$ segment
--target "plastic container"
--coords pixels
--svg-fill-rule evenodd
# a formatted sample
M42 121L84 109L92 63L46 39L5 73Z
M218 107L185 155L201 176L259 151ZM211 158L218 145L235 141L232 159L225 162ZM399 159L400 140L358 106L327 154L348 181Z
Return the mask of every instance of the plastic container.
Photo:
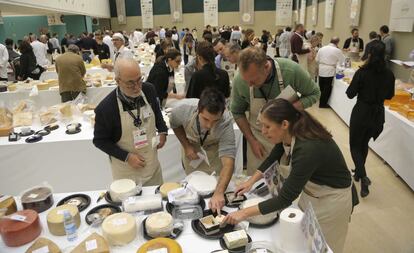
M162 198L161 194L155 194L155 195L133 196L129 197L122 202L122 205L125 212L137 212L142 211L157 210L162 209Z
M270 242L264 241L259 241L255 242L252 242L246 245L246 253L260 253L264 252L269 253L276 253L276 249L275 248Z
M174 219L187 220L192 220L199 219L203 217L203 211L200 205L185 205L181 206L174 206L174 208L172 210L172 215Z
M49 209L49 208L53 206L54 202L53 195L51 187L49 187L45 185L38 185L40 186L33 187L24 191L21 195L21 202L24 210L25 209L30 209L34 210L39 213Z
M77 227L73 217L72 216L68 210L65 210L64 213L64 227L67 239L70 242L76 241L78 236L77 233Z

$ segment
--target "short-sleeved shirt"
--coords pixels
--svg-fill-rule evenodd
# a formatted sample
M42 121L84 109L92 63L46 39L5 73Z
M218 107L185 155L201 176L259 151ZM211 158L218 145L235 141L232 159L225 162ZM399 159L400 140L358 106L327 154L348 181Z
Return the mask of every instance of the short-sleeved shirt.
M235 140L235 136L233 126L233 119L229 111L225 110L222 117L216 124L212 132L217 136L215 136L219 141L219 148L218 152L220 158L225 156L226 157L235 158L236 152ZM172 129L182 126L185 128L188 126L193 115L197 112L199 99L187 99L180 101L180 105L174 108L169 116L170 120L170 125ZM195 123L192 127L195 132L197 132L197 127Z

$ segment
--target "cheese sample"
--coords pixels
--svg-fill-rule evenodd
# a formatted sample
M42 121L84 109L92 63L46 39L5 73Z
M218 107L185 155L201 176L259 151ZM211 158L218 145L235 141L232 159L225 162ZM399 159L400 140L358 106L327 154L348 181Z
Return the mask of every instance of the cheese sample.
M229 249L233 249L246 246L248 243L248 238L246 232L243 230L237 230L239 231L228 232L230 233L225 233L223 238L226 245Z
M66 235L66 233L64 227L64 213L67 209L70 213L74 219L77 228L79 228L81 222L80 219L80 215L77 207L73 205L67 204L56 207L47 214L47 223L50 233L57 236L61 236Z
M42 82L36 85L38 89L39 90L48 90L49 88L49 84L45 82Z
M5 215L9 215L16 212L17 210L17 208L15 200L12 196L4 195L0 195L0 209L5 208L6 210Z
M209 215L199 219L199 220L202 226L201 226L206 235L209 235L214 234L220 231L220 223L216 221L215 217L213 215Z
M14 127L23 126L31 126L33 121L33 116L32 112L19 112L17 113L13 113L13 125Z
M188 184L194 188L198 194L203 195L207 195L211 193L215 190L217 184L217 180L215 176L211 176L204 173L192 173L189 177Z
M36 187L25 191L22 196L21 198L21 202L24 209L30 209L34 210L39 213L40 213L48 209L53 205L54 201L52 192L50 188L41 186L43 187Z
M146 230L148 235L154 238L159 237L167 237L171 235L173 228L173 219L171 215L169 213L165 212L158 212L148 216L145 222Z
M23 219L25 222L11 219L0 219L0 233L4 242L6 246L13 247L17 247L23 245L32 241L37 238L40 234L42 229L40 222L39 217L37 212L33 210L21 210L23 211L18 211L10 216L11 218L15 217L17 219Z
M123 207L125 212L134 212L151 210L155 210L162 209L162 199L160 194L154 194L156 195L135 196L128 197L127 199L123 201Z
M100 235L96 233L93 233L84 240L74 249L69 253L109 253L110 251L109 246L105 238Z
M78 106L77 104L78 108L82 113L86 111L93 110L91 111L95 110L96 106L92 104L78 104Z
M55 113L54 113L50 111L47 111L39 114L41 124L44 125L48 125L57 122Z
M23 112L27 107L27 103L23 100L19 102L12 110L12 112L13 114Z
M125 199L131 196L133 196L137 194L137 188L136 184L133 180L129 179L122 179L114 181L113 181L110 186L109 192L111 197L112 201L116 202L120 202Z
M66 103L62 105L59 110L61 113L63 117L72 117L73 113L72 112L71 104L70 103Z
M138 249L137 253L147 253L160 252L177 253L181 253L183 252L181 247L175 240L167 238L157 238L149 241L144 244Z
M50 240L46 238L40 237L24 252L27 253L35 253L40 252L57 253L61 253L61 251L57 245L53 242Z
M137 233L136 224L135 218L131 215L126 213L117 213L109 216L103 221L102 225L102 229L103 235L106 239L110 245L123 245L127 244L135 239Z
M278 214L277 212L273 212L265 215L259 215L248 218L247 220L251 223L259 225L265 225L270 223L277 218ZM257 205L261 202L265 201L266 199L260 197L256 197L256 198L249 199L243 202L242 206L240 207L243 209L253 206Z
M169 192L176 189L180 188L182 186L178 183L172 182L168 182L163 184L160 186L160 192L163 198L166 198L168 196L168 192Z

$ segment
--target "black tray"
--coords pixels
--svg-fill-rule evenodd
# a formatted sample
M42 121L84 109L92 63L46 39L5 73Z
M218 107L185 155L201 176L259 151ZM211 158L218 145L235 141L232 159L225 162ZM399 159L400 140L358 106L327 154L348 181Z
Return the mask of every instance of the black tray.
M219 243L220 241L220 245L224 250L228 250L229 252L230 253L245 253L246 247L246 246L241 247L233 249L228 249L226 244L225 243L223 236L221 239L220 237ZM251 237L247 234L248 239L248 243L252 242L252 241Z
M77 205L79 212L81 212L87 208L88 208L91 202L91 197L85 194L73 194L64 198L58 202L57 206L60 206L67 203L68 202L72 199L78 198L82 199L82 203L78 205Z
M35 143L40 141L44 138L40 135L32 135L34 136L30 136L27 138L25 140L26 143Z
M112 214L117 213L118 213L122 212L121 208L117 206L109 204L105 204L97 206L89 211L85 217L85 220L88 225L89 225L93 224L87 219L88 215L95 213L97 213L100 209L105 208L111 208L112 210Z
M234 225L227 224L224 228L220 228L220 231L215 234L210 235L206 235L203 230L202 225L198 219L191 221L191 225L194 232L200 236L206 239L215 240L220 239L225 233L232 232L234 229ZM203 217L214 214L211 210L205 210L203 213ZM225 215L229 214L221 209L221 214Z
M232 191L224 193L225 203L226 206L232 208L237 208L248 198L244 195L242 195L243 199L243 201L234 203L233 204L229 204L229 202L227 198L227 194L229 193L233 193L235 192Z
M122 202L117 202L113 201L110 195L109 191L108 190L105 194L105 200L109 203L113 205L120 206L122 205ZM142 189L140 192L133 196L140 196L142 193Z
M81 128L75 128L77 129L73 132L68 131L70 130L66 130L65 133L69 135L77 134L77 133L81 132Z
M50 134L50 131L48 130L43 129L41 130L40 130L35 133L36 135L45 136Z
M49 126L44 127L44 130L51 131L53 131L59 128L59 125L54 125L56 126L51 127L51 125L47 125Z
M142 222L143 234L143 235L146 240L149 240L156 239L154 238L149 235L148 234L146 229L146 225L145 223L147 219L146 217ZM182 232L182 230L178 229L173 229L173 231L176 235L175 237L172 235L171 235L165 238L175 239L174 240L179 237L179 236Z
M21 133L23 132L17 133L22 137L26 137L34 134L36 132L33 130L29 130L31 131L25 134Z
M172 214L172 211L175 206L172 203L168 202L166 204L166 211L171 214ZM206 205L205 201L201 196L199 201L200 202L194 205L200 205L203 211L206 207Z

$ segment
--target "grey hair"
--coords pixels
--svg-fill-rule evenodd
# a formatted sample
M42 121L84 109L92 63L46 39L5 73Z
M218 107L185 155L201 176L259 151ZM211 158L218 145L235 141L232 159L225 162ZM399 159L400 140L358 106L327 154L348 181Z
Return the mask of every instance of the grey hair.
M255 64L258 68L264 68L264 67L267 62L267 57L265 52L261 48L257 47L250 47L241 51L240 55L239 56L239 65L242 71L247 70L248 68L251 64Z
M139 65L137 61L132 58L121 58L116 61L114 67L115 78L119 78L120 76L121 69L128 65L135 66L139 69Z
M68 47L68 51L72 52L73 53L78 54L80 50L78 46L74 44L70 44Z
M238 53L241 51L241 48L239 44L237 43L232 43L234 42L230 43L229 43L225 45L225 48L228 49L231 54Z

